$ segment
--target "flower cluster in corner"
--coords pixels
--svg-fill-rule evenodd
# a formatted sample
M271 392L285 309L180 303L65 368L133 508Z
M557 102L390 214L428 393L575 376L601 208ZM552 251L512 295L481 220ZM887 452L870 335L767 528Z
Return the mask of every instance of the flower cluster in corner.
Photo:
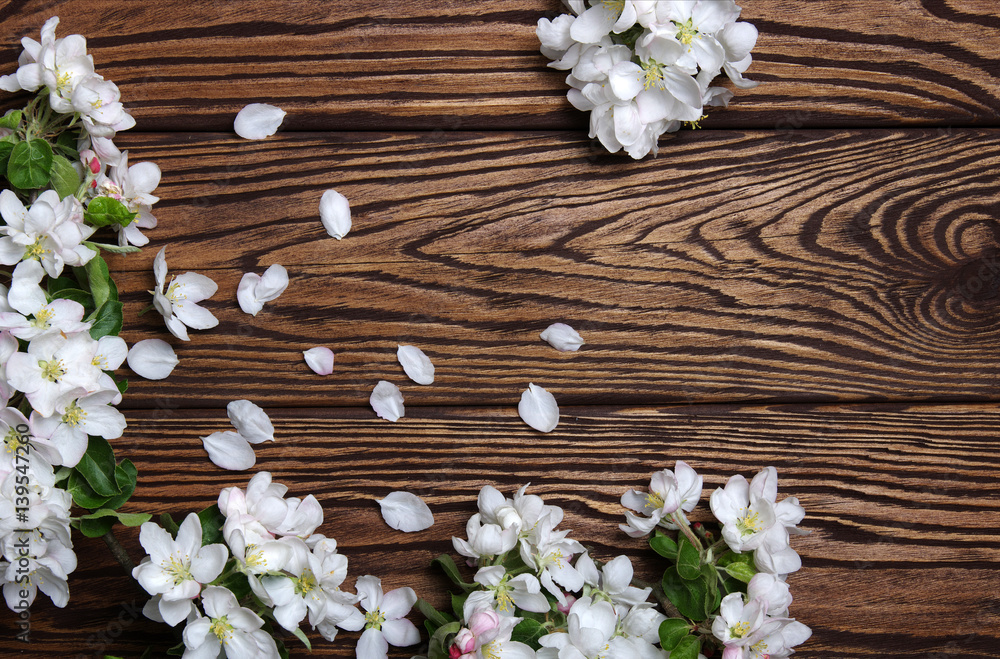
M563 0L572 13L538 21L537 32L543 54L551 60L550 67L569 72L566 81L571 88L567 97L575 108L590 112L590 138L597 138L610 153L623 150L636 160L657 151L658 139L663 133L677 131L684 122L696 126L704 116L704 106L726 106L734 93L711 83L723 72L739 88L750 88L757 84L742 77L752 61L750 52L756 43L758 31L752 24L737 21L742 9L732 0L681 0L661 3L654 0L588 0Z
M341 588L347 576L348 559L337 551L337 541L315 532L323 522L323 508L312 494L304 498L286 497L288 487L272 481L270 472L260 472L251 478L245 490L234 486L221 491L217 504L197 514L191 512L179 526L166 514L160 519L164 526L148 521L141 526L140 542L149 555L133 570L133 575L152 597L143 609L147 617L174 626L183 623L183 642L172 653L190 657L288 657L287 650L275 634L275 625L293 634L309 647L309 641L301 627L305 621L327 641L333 641L340 630L363 631L358 642L358 656L364 659L385 658L387 644L406 646L419 642L419 632L405 617L417 599L412 589L403 587L384 594L378 578L368 575L357 578L355 595Z
M782 659L811 636L809 628L787 616L792 598L785 578L801 565L788 542L805 513L793 496L776 502L777 477L775 468L767 467L750 482L737 475L711 495L711 509L719 524L691 523L686 516L696 508L702 492L702 477L680 460L674 469L654 473L647 492L632 490L621 498L628 511L622 529L632 537L644 537L655 530L649 546L669 564L659 584L651 585L635 580L631 560L623 554L601 563L560 527L564 511L521 489L510 499L488 485L479 493L478 512L467 521L467 538L453 538L454 547L476 571L470 583L447 554L434 560L462 592L453 595L453 612L439 612L422 600L418 602L431 635L427 659L475 659L497 657L552 659L578 658L631 659L696 659L721 653L725 659ZM721 538L708 527L719 527Z

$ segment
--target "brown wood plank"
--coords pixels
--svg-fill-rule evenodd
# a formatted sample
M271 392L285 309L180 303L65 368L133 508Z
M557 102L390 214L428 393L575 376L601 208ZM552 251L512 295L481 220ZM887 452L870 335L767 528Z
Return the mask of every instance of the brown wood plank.
M367 0L363 3L167 0L151 3L92 0L85 3L34 0L0 3L0 62L15 61L21 35L35 35L49 15L61 16L60 34L86 34L100 73L117 82L143 130L231 130L234 115L246 102L275 102L289 112L284 130L566 128L585 130L586 118L565 101L564 73L548 69L533 30L538 19L562 12L559 0ZM749 77L765 84L740 93L728 111L711 113L705 127L752 127L790 130L805 126L996 125L1000 108L1000 71L995 58L1000 46L1000 19L992 0L816 1L747 0L742 16L761 30Z
M207 303L223 324L177 347L183 363L163 384L136 381L124 404L149 408L160 397L182 406L214 405L247 395L269 405L363 405L377 379L405 382L394 356L397 343L420 344L438 364L438 381L432 386L407 388L413 404L473 404L483 399L513 405L529 380L551 389L567 404L765 400L996 400L1000 373L999 241L993 215L1000 189L995 173L1000 157L1000 131L966 129L954 131L807 131L802 142L759 132L702 132L679 137L673 155L627 166L609 157L588 161L588 143L565 134L456 134L431 140L417 134L290 135L258 145L215 136L134 136L132 158L156 160L164 169L158 227L148 233L154 241L142 254L110 259L126 301L126 338L168 337L157 314L136 315L150 300L152 257L165 244L172 273L197 270L214 276L221 290ZM255 318L239 311L234 296L241 274L278 262L289 268L293 284ZM318 218L318 199L329 186L344 192L353 203L354 230L341 242L327 236ZM577 326L589 344L577 354L559 354L537 339L540 331L556 320ZM300 351L327 344L339 354L335 375L322 379L306 369Z
M350 557L350 579L369 572L382 577L387 586L409 585L438 606L445 602L441 580L427 566L432 557L451 550L450 536L462 534L479 488L488 482L508 492L529 481L532 491L567 509L565 527L605 560L624 551L634 558L649 557L642 545L616 530L622 511L617 500L625 490L646 485L650 473L683 458L706 477L706 495L734 472L749 476L768 464L779 468L779 495L798 496L808 514L802 525L812 534L794 540L805 567L788 579L795 597L791 613L814 629L814 638L800 650L803 657L871 658L899 652L914 656L951 651L975 659L991 658L1000 639L1000 610L995 592L1000 561L996 552L1000 510L995 490L998 461L995 450L1000 410L993 406L701 406L659 408L566 408L557 431L545 436L528 429L505 408L422 408L395 424L375 419L365 409L275 410L276 443L258 446L258 469L268 469L296 495L314 492L324 505L327 519L322 531L338 539L341 552ZM128 412L130 428L115 444L118 455L136 460L142 480L129 509L180 514L209 505L223 486L244 485L250 474L223 472L209 463L197 437L229 426L223 409L199 411L165 409ZM133 656L149 642L169 640L159 627L127 615L141 602L99 541L78 540L81 565L72 578L72 606L62 611L41 602L32 608L33 656L73 656L74 651L92 655L103 631L116 633L107 653ZM422 495L436 512L436 525L416 535L388 530L371 498L404 488ZM356 634L345 634L332 645L315 638L313 656L352 657ZM134 558L141 556L135 531L121 533ZM7 633L0 642L3 652L22 650ZM411 650L393 650L390 657L411 657ZM655 577L655 567L646 562L643 576ZM693 517L700 518L708 511L704 500Z

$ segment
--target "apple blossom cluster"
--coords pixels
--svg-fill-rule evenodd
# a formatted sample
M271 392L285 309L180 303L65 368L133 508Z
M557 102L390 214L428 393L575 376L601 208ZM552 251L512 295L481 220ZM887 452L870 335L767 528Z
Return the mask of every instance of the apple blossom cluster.
M153 596L144 607L146 617L174 626L183 623L183 643L175 650L187 657L228 657L232 659L288 656L274 636L274 624L290 632L310 645L301 627L304 620L327 641L334 641L339 630L362 631L356 653L363 659L385 658L387 644L406 646L420 641L416 627L404 617L417 600L411 588L400 588L384 594L379 580L369 574L356 579L356 595L340 588L347 577L348 558L337 552L337 541L315 532L323 522L323 508L312 494L304 498L286 497L287 487L273 482L270 472L258 472L243 490L234 486L221 491L217 506L187 517L179 527L166 515L163 519L168 529L149 521L141 526L140 543L149 555L132 571L137 581ZM203 528L212 530L207 538Z
M122 436L126 419L116 408L126 384L113 376L130 351L118 335L122 325L122 303L99 250L132 251L147 241L139 229L156 226L149 207L158 200L150 194L159 182L159 168L151 162L128 166L128 154L119 150L110 138L135 123L121 105L117 86L96 74L83 36L54 37L59 18L52 18L42 28L41 43L25 37L16 73L0 77L0 89L38 92L23 110L12 110L0 118L0 175L5 182L0 199L0 268L9 286L0 285L0 426L6 449L0 465L0 538L5 599L12 610L29 607L40 589L60 608L68 601L67 575L77 567L70 532L71 524L89 536L104 535L115 521L133 525L148 517L117 513L135 487L136 469L128 459L117 464L108 440ZM106 227L119 231L117 246L92 241L93 234ZM85 513L71 521L69 508L76 503ZM143 350L132 359L141 365Z
M544 55L553 61L548 66L569 73L565 82L571 87L567 99L579 110L590 112L590 138L597 138L610 153L623 150L636 160L658 151L657 142L662 133L677 131L684 122L695 126L704 116L704 106L726 106L734 93L711 83L723 72L738 88L751 88L757 84L742 77L753 60L750 53L759 34L752 24L737 21L742 9L732 0L679 0L668 2L647 0L563 0L572 13L538 21L536 32Z

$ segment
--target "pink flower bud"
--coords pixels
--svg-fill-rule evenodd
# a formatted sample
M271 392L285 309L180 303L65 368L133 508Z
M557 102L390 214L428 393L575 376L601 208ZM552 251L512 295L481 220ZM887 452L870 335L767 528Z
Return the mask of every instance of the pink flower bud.
M476 642L475 636L473 632L466 628L462 628L455 637L449 652L451 659L456 659L462 655L474 651Z
M475 612L471 617L469 621L469 628L474 636L479 636L488 631L494 630L499 627L500 621L499 615L491 609L483 609Z
M568 615L572 605L576 602L576 598L571 595L566 595L566 604L557 604L557 609L564 614Z

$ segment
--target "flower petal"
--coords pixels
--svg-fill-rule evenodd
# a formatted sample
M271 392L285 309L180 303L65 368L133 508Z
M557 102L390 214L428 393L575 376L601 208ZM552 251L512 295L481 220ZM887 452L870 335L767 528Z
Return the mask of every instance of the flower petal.
M234 130L241 137L251 140L261 140L273 135L281 124L286 114L282 109L271 105L255 103L246 106L238 113L234 123Z
M237 400L230 402L227 406L227 413L233 425L237 431L247 442L256 444L266 441L274 441L274 427L268 416L262 408L248 400Z
M370 397L370 404L378 416L393 422L404 416L404 400L399 388L395 385L386 381L382 380L375 387Z
M397 351L397 358L407 376L416 383L423 385L428 385L433 383L434 379L434 367L430 360L423 351L416 347L411 345L400 345Z
M209 455L210 460L219 467L230 470L245 470L250 468L255 464L256 458L252 448L245 438L233 431L223 431L214 433L202 439L205 448Z
M540 334L540 338L548 343L557 350L562 351L576 351L585 343L581 336L571 327L563 323L554 323L547 328Z
M531 427L542 432L550 432L557 426L559 418L559 409L554 396L543 388L530 383L528 389L523 392L518 407L518 412L521 418Z
M405 532L413 532L425 530L434 524L433 515L426 503L419 496L403 491L396 491L387 495L384 499L378 500L383 518L391 528Z
M260 276L254 273L245 273L241 279L237 291L237 298L240 308L246 313L255 316L263 307L263 302L256 297L256 289L261 279Z
M329 235L339 240L346 236L352 227L351 214L348 200L345 196L333 190L328 190L323 193L320 203L320 214L322 222Z
M328 375L332 373L334 362L334 353L329 348L323 347L315 347L303 352L304 359L311 370L320 375Z
M159 339L145 339L133 345L127 356L127 363L132 370L142 377L151 380L160 380L169 376L179 361L172 347L164 341Z
M255 293L255 297L262 302L269 302L278 298L287 288L289 284L289 278L286 269L279 264L273 264L265 270L256 287Z

